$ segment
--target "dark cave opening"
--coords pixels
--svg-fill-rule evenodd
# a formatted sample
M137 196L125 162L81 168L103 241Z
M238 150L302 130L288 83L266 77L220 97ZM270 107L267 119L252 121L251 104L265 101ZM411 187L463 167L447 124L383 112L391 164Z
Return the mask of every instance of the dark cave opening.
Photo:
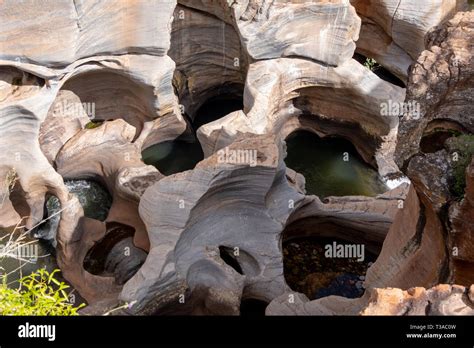
M235 93L231 94L230 93L220 94L205 101L196 112L193 118L192 125L193 129L196 131L203 125L213 122L229 114L229 113L243 109L243 99L242 97L243 91L237 91L236 89Z
M377 171L363 160L351 142L343 138L337 137L329 137L321 138L313 132L302 130L293 131L286 139L287 149L287 155L285 162L288 167L300 173L305 177L307 193L316 195L322 198L329 196L344 196L353 195L374 196L384 192L388 189L383 183Z
M84 268L90 273L96 275L102 275L105 271L105 263L107 256L114 246L120 241L129 237L133 237L135 231L132 227L120 224L114 224L108 228L106 235L99 241L97 241L89 251L84 259Z
M12 66L2 66L0 69L0 81L3 81L16 87L24 86L33 87L31 86L43 87L46 83L45 79L44 79L29 72L18 69Z
M146 253L133 245L133 237L135 230L129 226L117 223L107 223L107 233L101 240L96 242L92 248L88 251L84 259L83 264L85 270L92 274L102 276L111 276L115 277L118 284L123 284L137 272L144 262L146 258Z
M454 137L458 137L463 134L469 134L468 130L461 124L455 121L447 119L434 119L428 123L423 132L422 137L420 141L420 150L424 153L434 153L441 150L445 148L445 144L448 139Z
M231 267L237 272L242 275L244 274L241 266L237 260L233 253L233 249L228 247L223 246L219 246L219 254L222 260Z
M359 53L354 53L353 59L357 60L361 64L368 67L370 70L380 78L385 81L395 85L399 87L406 88L405 83L395 75L381 65L365 56Z
M431 132L428 134L424 135L420 141L420 150L424 153L434 153L441 150L445 148L445 144L446 140L454 136L460 135L461 133L452 130L442 129L443 130L438 130Z
M142 151L142 159L145 164L152 165L158 169L162 174L166 176L193 169L204 157L204 155L200 143L194 138L181 136L173 140L166 141L150 146Z

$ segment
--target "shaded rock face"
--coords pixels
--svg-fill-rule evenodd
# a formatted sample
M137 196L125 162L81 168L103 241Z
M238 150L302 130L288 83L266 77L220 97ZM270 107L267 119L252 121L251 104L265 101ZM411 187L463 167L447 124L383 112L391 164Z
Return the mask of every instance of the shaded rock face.
M450 18L458 11L467 10L467 2L462 0L435 0L420 6L419 1L413 0L404 1L392 0L349 0L355 8L362 21L359 38L356 43L358 52L367 57L373 58L403 81L407 82L409 66L417 60L419 55L425 48L425 36L431 28Z
M474 251L473 253L474 233L472 224L474 209L473 201L474 193L474 165L472 161L466 170L466 187L464 199L460 202L456 202L449 207L448 215L451 228L450 234L451 238L451 245L455 252L453 254L453 277L454 281L460 284L468 284L473 282Z
M25 215L28 229L44 218L46 198L56 196L61 210L56 236L58 264L64 276L91 305L84 314L97 314L122 302L132 304L119 314L246 314L255 303L261 315L267 307L267 314L400 314L424 312L427 300L437 304L425 314L468 313L472 294L458 286L439 286L429 290L401 290L419 286L427 288L450 279L467 287L472 280L472 234L468 217L472 215L472 164L467 170L465 199L455 203L447 185L454 175L451 147L422 156L418 149L421 138L447 121L460 133L471 133L470 109L472 64L471 14L461 13L427 35L427 51L422 52L409 77L407 97L422 104L420 120L381 114L382 103L405 101L405 89L383 80L352 58L357 44L360 52L374 48L388 68L403 79L405 66L421 53L420 43L428 29L452 12L454 1L444 1L441 6L415 11L414 3L371 2L371 7L357 1L336 0L319 2L254 0L230 2L222 0L131 2L123 0L52 4L22 3L15 10L10 2L0 14L0 20L7 30L0 35L0 144L1 211L0 227L12 227ZM384 189L373 196L319 196L306 194L304 175L286 167L286 138L297 131L307 131L322 137L340 136L352 144L362 161L384 180L403 170L414 183ZM377 259L360 281L356 300L321 292L313 302L292 290L285 278L283 244L297 238L325 238L363 244ZM160 169L145 164L144 153L177 140L198 141L204 156L185 171ZM63 182L72 179L96 180L113 198L105 219L89 218L77 198ZM242 107L219 118L206 115L206 104L216 98L242 100ZM367 48L367 25L384 30L383 43ZM307 285L309 294L328 279L328 274L312 273ZM18 13L36 13L18 28ZM60 19L51 30L50 11L57 13ZM63 40L52 48L53 32ZM451 256L451 246L458 246L458 255ZM384 47L387 36L394 42Z
M440 275L440 281L451 281L468 287L474 280L470 240L472 239L470 203L473 194L470 189L472 152L470 145L473 128L471 115L473 111L473 95L472 74L473 58L472 53L473 37L472 22L473 16L472 12L459 13L443 25L430 31L426 38L427 50L423 51L412 69L407 92L407 100L419 103L421 107L421 117L417 120L406 114L401 121L399 139L396 154L396 158L400 166L406 167L406 173L412 180L425 208L435 212L431 218L427 216L427 222L442 226L441 232L444 236L446 252L444 270ZM450 131L450 136L440 144L440 149L434 153L422 154L419 145L424 134L434 128ZM461 226L459 220L461 212L464 220L467 224Z
M216 96L229 94L234 95L242 94L248 63L248 57L240 41L239 35L231 23L227 23L204 11L194 8L195 0L188 4L184 2L185 7L181 4L175 7L173 25L171 33L171 48L168 55L177 63L174 75L174 81L180 102L183 106L183 110L190 118L194 119L196 111L208 100Z
M451 122L460 126L462 132L473 133L473 119L469 116L473 111L473 93L472 89L473 59L472 50L473 46L472 33L472 12L459 13L440 27L434 28L426 37L426 50L422 52L419 58L412 68L407 94L407 101L413 101L419 103L421 110L419 117L406 115L400 125L399 137L406 140L399 143L396 154L397 163L405 168L408 159L419 151L419 144L425 130L431 124L436 121ZM438 128L444 128L441 123Z

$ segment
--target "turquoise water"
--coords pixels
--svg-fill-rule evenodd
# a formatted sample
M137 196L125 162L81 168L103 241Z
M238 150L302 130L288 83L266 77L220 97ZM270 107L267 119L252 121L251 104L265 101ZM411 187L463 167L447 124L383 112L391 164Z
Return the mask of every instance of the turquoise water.
M339 138L320 138L311 132L303 131L291 133L287 140L287 157L284 161L288 167L304 175L306 182L306 189L308 194L316 195L322 198L329 196L345 196L352 195L373 196L385 192L387 188L376 171L362 160L353 146L349 141Z

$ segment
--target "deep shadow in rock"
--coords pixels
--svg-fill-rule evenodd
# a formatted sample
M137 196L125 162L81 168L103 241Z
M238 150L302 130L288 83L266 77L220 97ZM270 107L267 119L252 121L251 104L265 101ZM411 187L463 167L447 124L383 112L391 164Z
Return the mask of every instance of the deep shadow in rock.
M380 78L383 80L403 88L407 88L406 87L405 83L396 76L393 74L388 70L379 64L375 62L371 69L373 73L374 73ZM364 65L366 62L368 58L363 55L359 53L354 53L353 59Z
M243 86L237 85L223 85L210 92L215 95L203 102L195 113L188 115L185 110L184 116L188 122L188 131L175 139L162 142L148 147L142 151L142 158L144 163L155 166L160 172L166 176L193 169L204 157L201 145L197 139L196 134L197 129L203 125L217 120L225 116L234 111L243 109Z
M240 274L243 274L242 268L236 258L233 254L233 250L230 248L222 246L219 247L220 256L223 261L230 266L237 272Z
M111 276L115 277L118 284L123 284L135 274L144 262L146 258L146 253L133 245L133 237L135 230L129 226L116 223L108 223L107 234L89 250L84 260L84 269L94 275L107 276Z
M151 146L142 151L142 158L144 163L155 166L163 175L170 175L193 169L204 157L200 143L194 137L194 140L187 137L178 137L177 139L159 143Z
M451 120L443 119L436 119L428 123L424 130L422 137L420 141L420 150L424 153L434 153L441 150L445 148L445 144L448 139L452 137L456 137L460 135L469 133L465 127L459 123Z
M239 91L234 94L220 94L207 100L197 111L193 118L192 126L195 131L200 127L205 124L215 121L229 114L229 113L243 109L243 102L242 93Z

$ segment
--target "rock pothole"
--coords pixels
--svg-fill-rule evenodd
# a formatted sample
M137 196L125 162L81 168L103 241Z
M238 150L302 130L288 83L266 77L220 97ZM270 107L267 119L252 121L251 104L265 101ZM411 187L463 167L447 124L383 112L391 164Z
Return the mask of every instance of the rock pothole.
M307 194L314 194L322 199L328 196L347 196L352 195L375 196L388 190L382 181L377 171L365 162L360 156L353 145L348 140L334 136L322 138L310 131L295 131L286 138L287 148L287 155L285 162L288 167L300 173L305 177Z

